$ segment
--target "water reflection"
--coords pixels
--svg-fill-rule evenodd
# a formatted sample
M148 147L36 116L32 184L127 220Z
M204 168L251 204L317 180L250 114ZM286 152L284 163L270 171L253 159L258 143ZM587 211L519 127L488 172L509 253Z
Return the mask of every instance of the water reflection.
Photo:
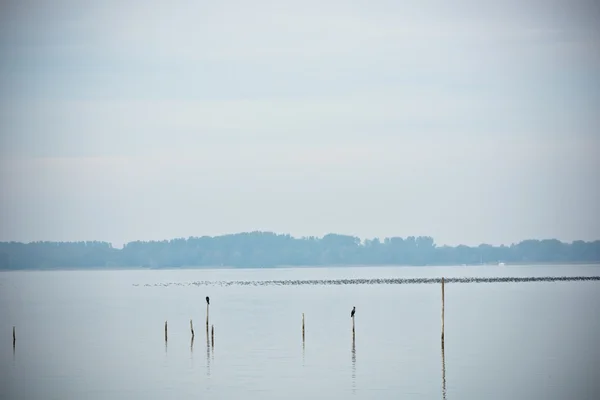
M191 338L190 347L190 351L192 355L193 353L193 347L194 341L194 337L192 334Z
M352 346L351 350L352 358L352 390L353 394L355 394L356 386L356 353L355 340L355 336L353 333L352 338Z
M441 349L442 370L442 400L446 400L446 387L445 366L445 354L444 343L442 340Z
M303 339L302 344L302 365L304 368L305 364L305 342Z
M209 338L207 333L206 353L207 367L207 375L209 378L211 374L210 371L211 364L210 353L210 343Z

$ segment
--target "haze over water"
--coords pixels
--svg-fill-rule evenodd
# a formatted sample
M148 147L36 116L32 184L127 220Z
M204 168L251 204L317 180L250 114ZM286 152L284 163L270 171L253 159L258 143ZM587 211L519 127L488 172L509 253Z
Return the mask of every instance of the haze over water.
M368 264L469 264L528 262L600 262L600 134L600 2L587 0L467 1L420 0L318 1L142 1L4 0L0 9L0 270L29 269L0 273L0 399L390 399L600 399L600 266L215 269L147 270L190 265L244 266ZM440 348L440 277L446 277L445 352ZM209 295L216 342L207 346L205 297ZM100 268L94 271L36 271L44 268ZM356 337L352 340L350 310L356 305ZM301 341L302 312L306 317L306 338ZM190 342L190 318L195 322L195 342ZM107 266L130 266L139 270L108 270ZM164 338L164 321L168 321L168 343ZM546 278L572 276L568 281Z
M509 276L600 276L600 266L485 267L401 267L241 269L201 270L0 272L0 317L3 339L0 345L0 397L8 399L51 399L276 398L370 399L403 398L436 399L594 399L599 392L600 350L596 343L600 332L600 282L446 283L445 350L443 360L440 343L441 293L439 284L241 286L209 286L192 284L201 281L379 278ZM210 322L215 328L215 347L207 346L205 323L207 294L211 299ZM356 305L356 337L352 342L350 311ZM306 340L302 344L301 321L303 311L306 317ZM17 341L13 352L11 336L12 325L16 325ZM189 318L194 320L195 340L190 342ZM164 340L164 320L169 326L168 344Z

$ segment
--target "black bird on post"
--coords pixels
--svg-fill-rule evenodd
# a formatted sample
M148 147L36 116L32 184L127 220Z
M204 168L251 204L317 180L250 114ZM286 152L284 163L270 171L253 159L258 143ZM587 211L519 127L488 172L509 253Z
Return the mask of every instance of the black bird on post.
M208 343L209 325L209 307L210 301L209 296L206 296L207 307L206 318L206 327L207 341Z
M351 312L351 318L354 318L355 312L355 306L353 306L353 308Z

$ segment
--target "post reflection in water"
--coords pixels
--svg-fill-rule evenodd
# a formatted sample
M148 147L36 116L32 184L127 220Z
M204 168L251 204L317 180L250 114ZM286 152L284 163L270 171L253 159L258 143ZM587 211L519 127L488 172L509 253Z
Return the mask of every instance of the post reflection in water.
M302 344L302 364L304 368L305 365L305 343L303 339Z
M192 369L194 368L194 355L193 348L194 342L194 338L192 335L190 342L190 361Z
M444 344L442 341L441 350L442 370L442 400L446 400L446 387L445 366L445 353Z
M212 336L211 343L211 349L210 353L211 355L211 359L214 363L214 354L215 350L214 343L214 334L211 333L211 338Z
M206 351L207 369L207 376L210 377L210 344L209 339L207 334L207 342Z
M353 394L355 394L356 386L356 356L355 337L353 333L352 340L352 346L351 350L352 358L352 390Z

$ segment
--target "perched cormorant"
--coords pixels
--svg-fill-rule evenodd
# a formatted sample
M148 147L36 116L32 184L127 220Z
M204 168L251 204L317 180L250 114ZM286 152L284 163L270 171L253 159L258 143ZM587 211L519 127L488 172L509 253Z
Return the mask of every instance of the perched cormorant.
M208 296L206 296L206 300L207 304L210 304L210 301Z
M353 308L351 312L351 318L353 318L355 314L355 306L353 306Z

